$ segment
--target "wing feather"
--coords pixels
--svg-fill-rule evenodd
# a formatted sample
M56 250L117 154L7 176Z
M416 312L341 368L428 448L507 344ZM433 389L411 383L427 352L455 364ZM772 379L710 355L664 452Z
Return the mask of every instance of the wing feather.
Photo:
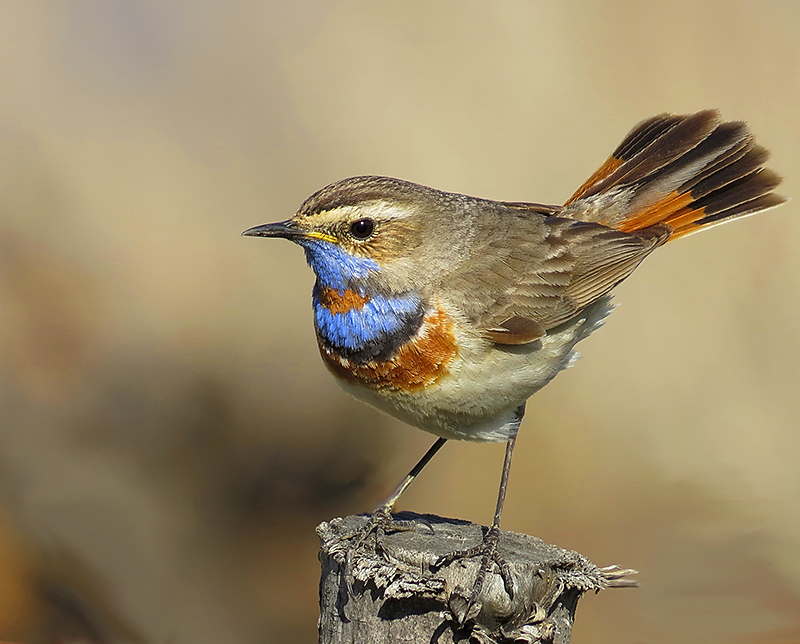
M444 287L452 292L468 293L469 297L462 307L465 313L487 338L500 344L522 344L535 341L546 332L566 322L584 308L607 294L614 286L627 277L646 256L667 238L653 233L648 236L617 231L601 224L539 214L519 212L520 208L510 207L506 214L509 226L496 235L487 231L483 243L474 244L471 255L458 270L449 275Z

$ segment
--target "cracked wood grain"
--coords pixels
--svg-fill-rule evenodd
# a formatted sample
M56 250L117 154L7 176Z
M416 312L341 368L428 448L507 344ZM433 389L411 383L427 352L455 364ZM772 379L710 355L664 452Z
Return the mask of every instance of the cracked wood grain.
M384 552L377 548L375 536L371 534L352 555L352 595L344 576L346 554L353 541L347 538L367 522L367 515L349 516L321 524L317 529L321 542L320 558L321 562L319 641L323 644L368 644L399 641L444 644L471 642L486 644L513 642L565 644L569 642L577 602L585 592L636 585L627 577L635 572L614 566L600 568L578 553L547 544L536 537L508 532L501 532L500 548L511 570L515 588L514 598L509 598L497 569L488 575L479 606L465 619L464 610L479 564L479 558L461 560L437 570L431 565L442 555L480 543L485 527L467 522L430 515L401 513L396 517L415 523L417 530L389 532L384 541Z

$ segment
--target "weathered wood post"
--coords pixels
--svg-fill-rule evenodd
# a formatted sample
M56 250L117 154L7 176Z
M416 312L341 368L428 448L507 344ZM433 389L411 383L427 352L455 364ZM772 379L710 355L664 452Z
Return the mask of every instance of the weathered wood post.
M376 550L376 541L371 535L352 556L352 593L344 576L345 556L351 542L346 538L368 521L366 516L351 516L321 524L317 530L321 540L321 563L319 639L321 644L374 644L388 642L415 642L437 644L472 642L487 644L514 642L568 644L577 603L584 593L609 587L636 586L635 582L625 577L636 572L615 567L599 568L578 553L547 544L535 537L507 532L501 533L500 548L509 566L516 586L513 600L506 594L500 574L489 573L482 594L483 603L464 621L466 601L477 573L479 558L462 560L437 570L430 568L440 555L479 544L484 527L463 521L401 512L402 518L421 522L418 530L393 532L386 535L384 544L391 557ZM433 530L425 530L425 523L429 523Z

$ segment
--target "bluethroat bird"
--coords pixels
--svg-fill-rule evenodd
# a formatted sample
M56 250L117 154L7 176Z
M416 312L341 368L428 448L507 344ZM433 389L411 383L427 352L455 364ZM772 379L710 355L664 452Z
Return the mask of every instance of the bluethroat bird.
M472 597L474 602L492 561L505 570L496 546L513 448L527 399L575 361L574 346L598 328L611 310L609 293L656 248L686 235L779 205L786 200L772 192L782 179L763 166L769 153L756 143L744 122L722 122L716 110L708 110L689 115L660 114L638 124L599 169L561 206L521 202L501 202L451 193L388 177L362 176L340 180L311 195L290 220L249 228L243 235L286 238L300 245L317 278L312 295L315 330L322 359L342 387L360 399L439 438L392 495L374 514L369 530L391 524L391 511L402 492L447 440L506 441L506 451L494 520L481 545L443 558L439 566L465 556L483 556ZM514 590L503 574L509 594Z

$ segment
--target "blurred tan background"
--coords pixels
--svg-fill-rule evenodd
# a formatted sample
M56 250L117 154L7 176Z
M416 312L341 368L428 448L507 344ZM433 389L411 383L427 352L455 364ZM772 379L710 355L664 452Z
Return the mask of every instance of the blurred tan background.
M480 197L558 203L570 196L636 122L655 113L719 107L726 118L747 120L796 200L777 210L679 242L652 256L617 292L619 307L603 330L581 345L584 358L531 401L517 450L503 525L580 551L602 566L614 563L640 570L641 589L585 597L579 606L575 643L800 643L800 282L800 3L793 0L644 2L467 1L380 3L369 1L224 2L89 0L47 3L2 0L0 15L0 639L28 642L310 642L316 638L317 522L374 507L433 440L341 394L317 357L310 311L312 276L296 246L238 237L249 226L288 217L308 194L336 179L357 174L386 174ZM403 499L401 507L484 522L491 520L503 446L450 443Z

